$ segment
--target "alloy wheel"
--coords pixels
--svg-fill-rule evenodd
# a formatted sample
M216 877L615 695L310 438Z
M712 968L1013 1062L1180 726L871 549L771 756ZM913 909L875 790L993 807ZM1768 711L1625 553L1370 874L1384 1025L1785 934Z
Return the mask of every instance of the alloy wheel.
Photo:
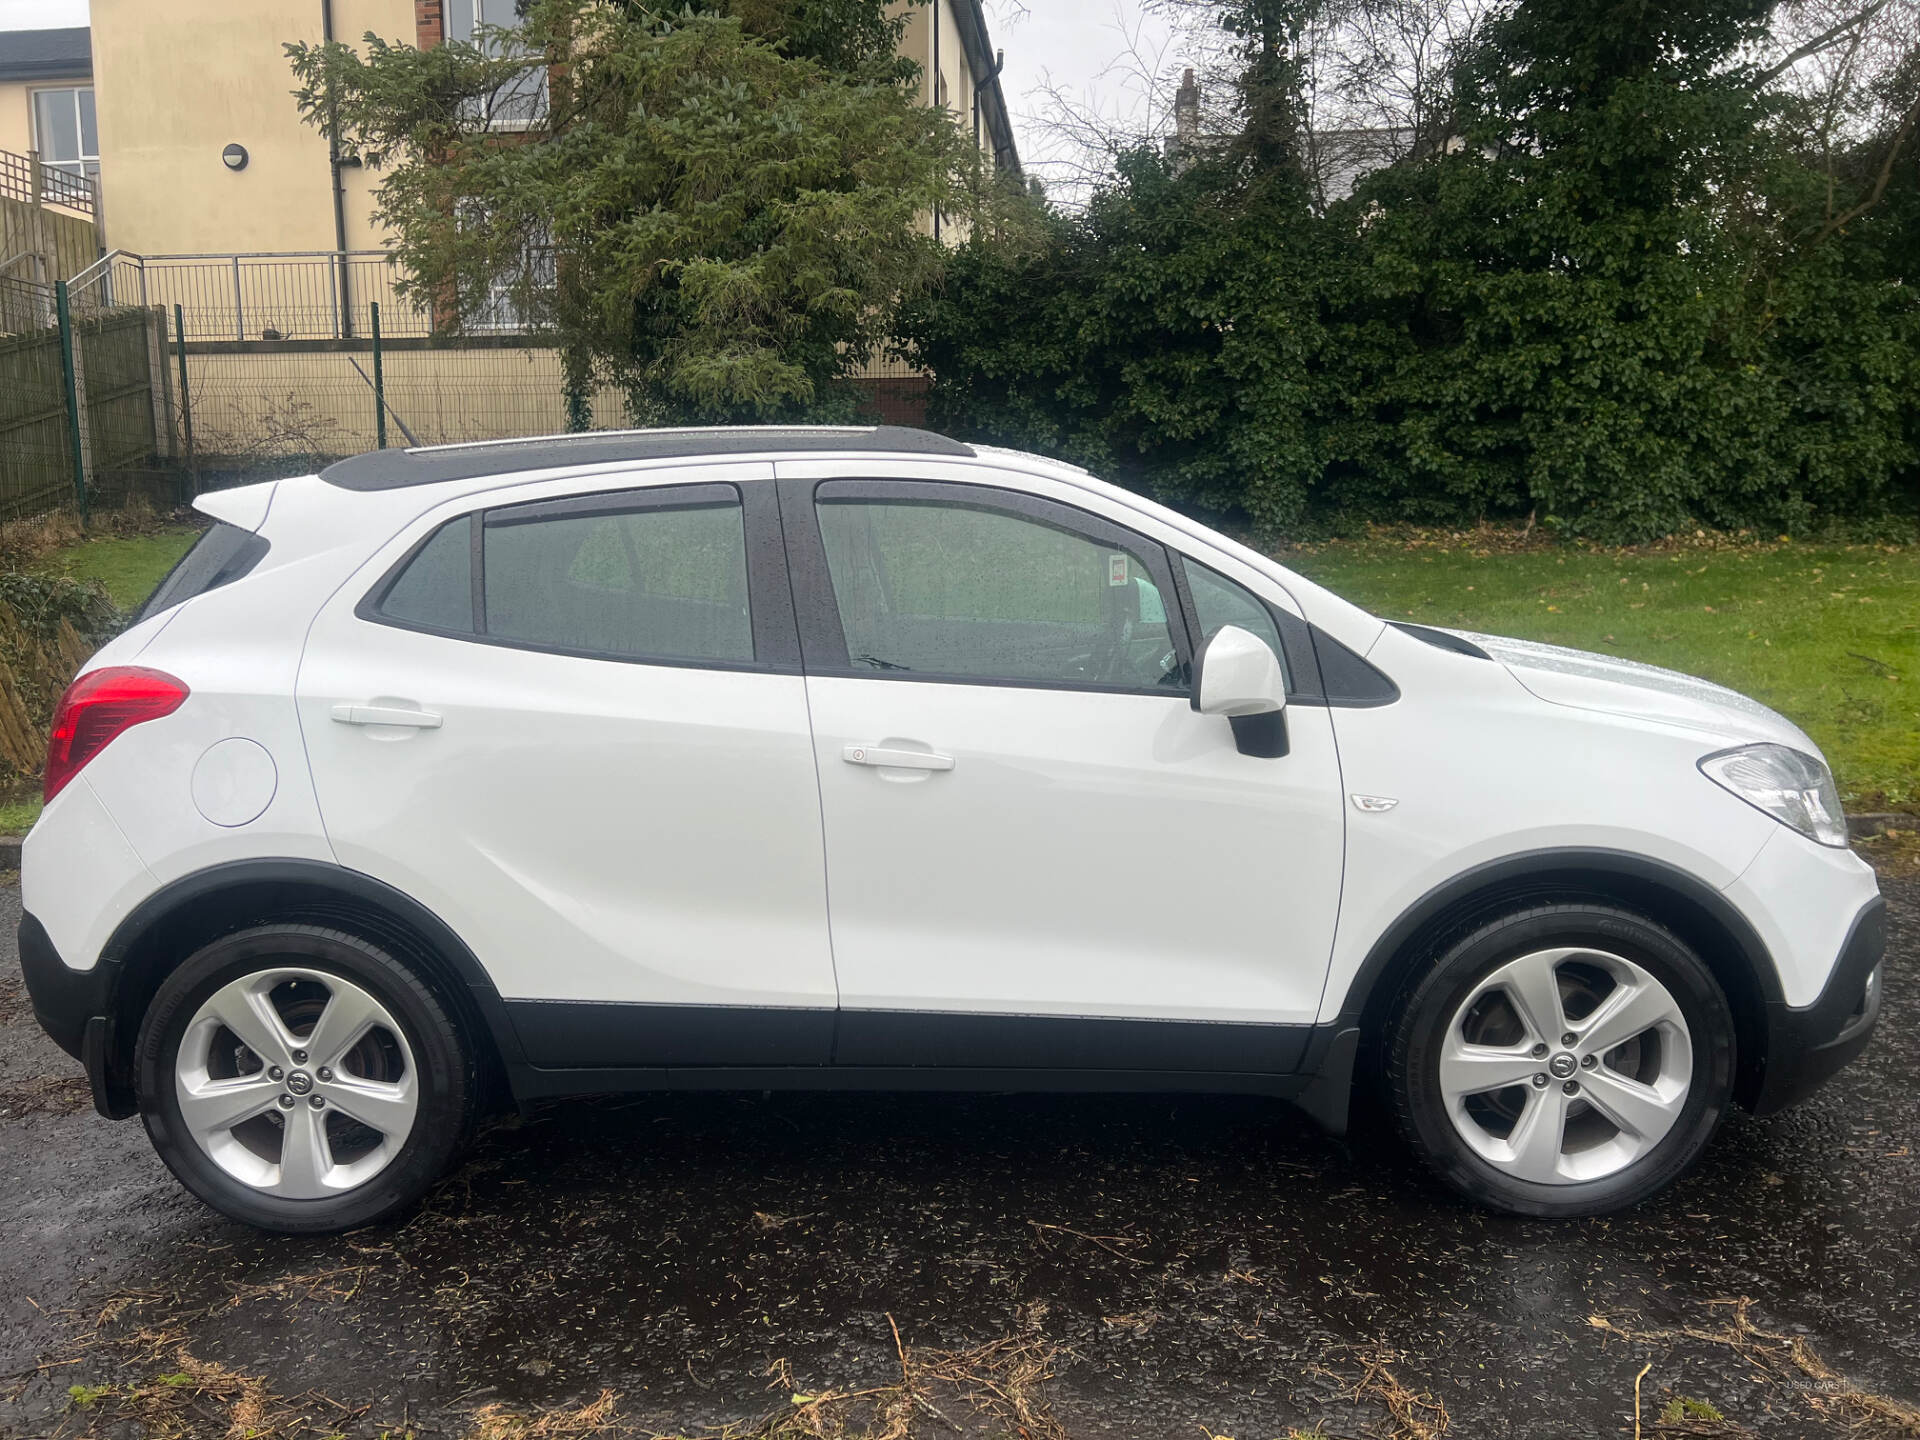
M265 1194L296 1200L321 1199L353 1189L378 1175L399 1155L414 1127L419 1105L418 1071L405 1033L386 1007L364 988L327 971L289 966L259 970L221 986L202 1003L183 1034L175 1063L175 1095L184 1124L198 1146L229 1176Z
M1577 1184L1617 1174L1647 1154L1671 1131L1686 1105L1693 1071L1693 1046L1685 1017L1672 992L1644 967L1620 955L1588 947L1558 947L1530 952L1500 965L1477 983L1452 1014L1438 1057L1439 1083L1447 1114L1462 1140L1484 1161L1516 1179L1538 1184Z

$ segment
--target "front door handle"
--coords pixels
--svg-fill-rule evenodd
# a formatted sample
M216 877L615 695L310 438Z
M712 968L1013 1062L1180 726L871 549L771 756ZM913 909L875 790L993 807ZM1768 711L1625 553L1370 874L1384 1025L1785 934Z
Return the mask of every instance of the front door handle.
M335 722L353 725L381 725L428 729L441 728L444 718L439 714L421 709L384 705L343 703L332 706L331 717Z
M955 765L954 757L925 751L881 747L862 744L847 744L843 750L843 758L847 763L863 765L932 771L951 771Z

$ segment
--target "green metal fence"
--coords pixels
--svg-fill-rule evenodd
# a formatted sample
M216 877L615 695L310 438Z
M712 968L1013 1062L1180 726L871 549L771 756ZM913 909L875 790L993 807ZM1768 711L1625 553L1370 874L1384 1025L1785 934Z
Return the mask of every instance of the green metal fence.
M0 276L0 518L10 519L46 511L76 499L69 443L69 422L61 344L53 288Z
M50 285L0 276L0 519L15 519L64 508L85 514L96 504L119 505L138 495L171 501L181 488L175 407L166 362L168 348L164 320L158 310L99 304L61 282Z

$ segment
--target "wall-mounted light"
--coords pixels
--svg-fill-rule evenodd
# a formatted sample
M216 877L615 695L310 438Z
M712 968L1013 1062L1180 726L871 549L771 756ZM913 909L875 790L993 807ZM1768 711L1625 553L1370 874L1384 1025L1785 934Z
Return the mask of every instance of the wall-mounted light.
M230 143L224 149L221 157L227 168L236 172L245 168L249 160L248 152L245 147L237 143Z

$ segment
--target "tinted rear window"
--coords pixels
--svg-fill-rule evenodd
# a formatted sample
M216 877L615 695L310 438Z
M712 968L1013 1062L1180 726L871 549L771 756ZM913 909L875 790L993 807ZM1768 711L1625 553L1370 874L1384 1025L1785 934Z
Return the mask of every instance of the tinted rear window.
M225 522L215 522L166 575L138 611L136 620L142 620L194 597L244 577L269 551L269 543L260 536Z
M755 659L740 492L728 484L706 484L570 497L492 509L449 520L422 542L357 612L417 629L584 657L665 663L746 664Z
M408 625L469 634L473 628L471 517L464 516L442 525L416 553L386 591L378 606L379 613Z

